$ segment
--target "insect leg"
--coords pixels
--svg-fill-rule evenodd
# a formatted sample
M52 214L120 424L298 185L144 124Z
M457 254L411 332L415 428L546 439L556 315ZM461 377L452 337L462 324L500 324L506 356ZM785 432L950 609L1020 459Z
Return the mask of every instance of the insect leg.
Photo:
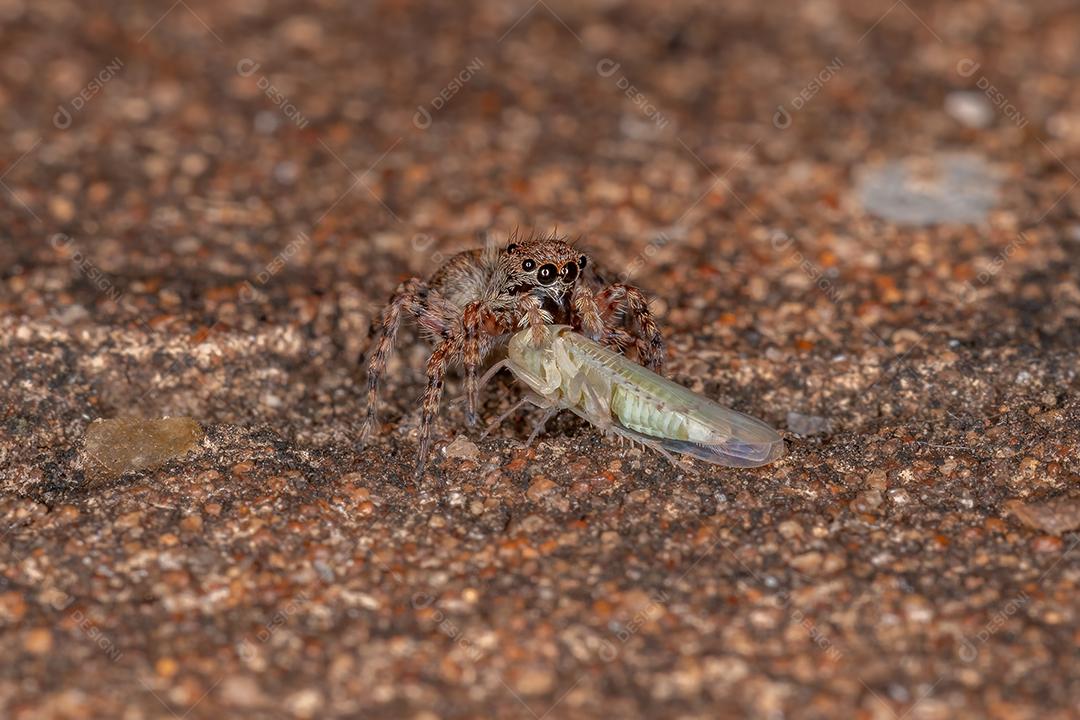
M508 417L518 410L524 405L528 403L536 404L535 398L529 394L523 397L507 410L494 419L488 426L480 437L485 439L487 435L499 425Z
M450 337L439 342L428 361L427 368L427 386L422 397L422 413L420 427L416 473L417 480L422 476L431 442L432 426L438 411L446 373L449 364L460 344L456 338Z
M543 429L550 418L556 414L561 408L558 404L549 406L544 414L536 424L532 432L526 441L524 447L528 448L536 437Z
M606 391L606 396L602 396L598 389L585 382L582 387L582 397L583 403L578 403L584 413L584 417L601 430L606 430L611 424L610 391Z
M483 387L486 383L490 381L492 377L504 368L509 366L509 362L506 360L502 360L492 365L478 381L478 386Z
M616 423L613 423L608 430L621 438L629 440L632 444L636 442L659 453L675 467L682 469L678 461L671 453L666 450L660 442L647 436L622 427Z
M381 327L382 333L369 360L367 377L368 391L367 411L359 435L359 443L363 443L376 421L378 390L380 380L390 356L400 325L402 310L406 311L415 316L422 313L428 289L427 285L418 278L412 278L398 285L383 313ZM372 327L373 335L377 329L373 323Z

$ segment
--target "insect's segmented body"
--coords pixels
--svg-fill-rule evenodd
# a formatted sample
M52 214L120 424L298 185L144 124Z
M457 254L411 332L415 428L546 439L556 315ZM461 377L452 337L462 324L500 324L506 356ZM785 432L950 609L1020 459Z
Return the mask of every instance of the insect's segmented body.
M493 368L507 367L537 394L523 400L548 408L549 416L560 409L569 409L601 429L646 445L670 457L667 451L691 455L713 463L736 467L754 467L774 461L783 454L783 440L771 427L752 417L726 408L637 364L564 326L546 326L540 345L529 332L520 332L510 340L507 359Z

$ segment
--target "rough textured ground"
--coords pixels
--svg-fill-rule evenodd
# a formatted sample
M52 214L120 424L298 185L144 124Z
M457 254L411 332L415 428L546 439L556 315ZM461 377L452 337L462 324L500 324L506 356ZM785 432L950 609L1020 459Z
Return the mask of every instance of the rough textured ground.
M663 12L648 2L453 3L438 11L417 2L76 3L0 0L0 716L13 718L570 717L1075 717L1080 711L1077 497L1080 206L1080 116L1077 6L1064 2L680 3ZM759 471L690 466L679 473L656 456L614 446L574 417L559 417L531 450L519 449L530 422L520 416L483 442L452 406L439 423L439 447L464 434L476 442L439 455L421 485L410 482L424 349L406 336L391 377L379 440L361 452L353 444L364 399L356 368L370 320L398 282L491 233L557 226L648 290L669 337L671 376L785 430L789 456ZM165 466L106 482L88 481L82 438L93 418L194 416L206 432L195 449ZM519 391L503 378L486 394L485 417L504 409Z

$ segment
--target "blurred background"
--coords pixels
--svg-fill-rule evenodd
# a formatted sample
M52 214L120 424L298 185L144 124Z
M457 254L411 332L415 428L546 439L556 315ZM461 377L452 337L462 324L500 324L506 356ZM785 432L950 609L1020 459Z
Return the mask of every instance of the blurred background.
M0 705L9 717L595 717L600 715L686 717L1066 717L1080 703L1080 686L1067 670L1076 640L1077 390L1080 125L1080 9L1072 2L636 2L111 2L0 0L0 547L0 633L16 652L0 671ZM401 279L430 273L453 252L504 239L517 228L577 237L598 261L647 292L669 340L669 373L677 380L786 431L791 459L769 469L681 472L607 442L574 417L554 420L539 447L520 451L527 417L480 442L452 406L440 421L440 469L423 488L408 484L427 348L405 333L389 372L382 432L372 449L355 448L369 325ZM190 416L206 435L183 461L94 484L80 448L93 418ZM485 417L506 408L519 391L506 379L487 395Z

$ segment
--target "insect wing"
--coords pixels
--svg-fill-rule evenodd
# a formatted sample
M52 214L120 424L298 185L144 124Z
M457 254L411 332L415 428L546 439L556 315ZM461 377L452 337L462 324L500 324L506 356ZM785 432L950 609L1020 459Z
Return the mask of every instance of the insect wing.
M707 437L697 440L674 438L642 433L622 426L628 431L659 442L669 451L692 455L708 462L734 467L755 467L769 463L779 458L784 452L783 440L775 430L757 418L724 407L712 400L653 372L579 335L567 333L564 337L583 348L587 345L589 354L599 359L617 378L624 391L636 394L640 399L665 411L681 414L696 424L707 429Z
M671 398L690 419L708 429L709 437L700 441L675 439L665 439L664 444L668 449L689 454L709 462L736 467L753 467L770 463L782 456L784 449L783 439L772 427L755 417L727 408L712 400L664 378L660 377L666 389L664 395Z

